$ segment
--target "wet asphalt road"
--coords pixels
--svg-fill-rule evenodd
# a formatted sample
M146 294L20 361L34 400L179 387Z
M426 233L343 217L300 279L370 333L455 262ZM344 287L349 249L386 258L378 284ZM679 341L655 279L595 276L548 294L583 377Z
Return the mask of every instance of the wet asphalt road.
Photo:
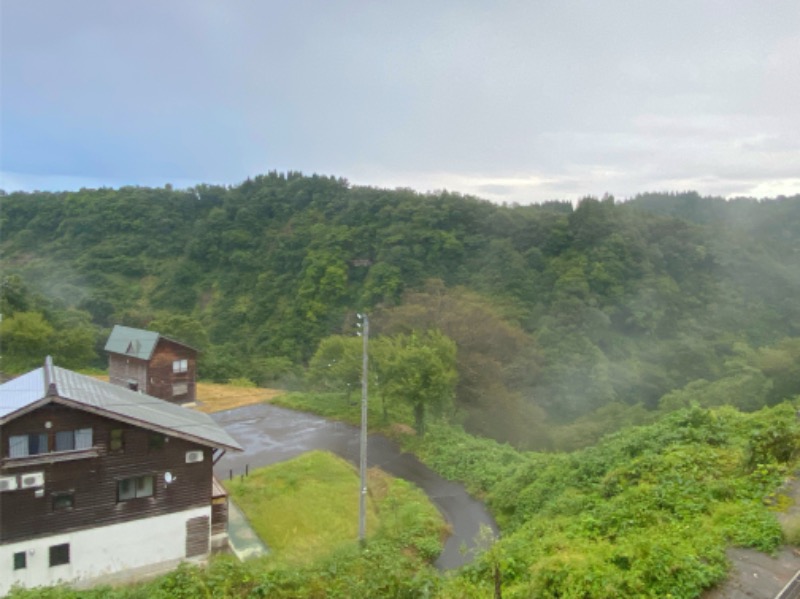
M258 404L213 414L214 418L246 449L242 453L226 453L215 467L215 474L221 479L227 478L232 468L235 477L245 472L245 465L255 468L283 461L313 450L325 450L336 454L357 466L359 461L359 437L357 428L317 416L265 404ZM368 466L377 466L393 476L413 482L428 494L453 529L435 566L441 570L454 569L472 561L481 526L487 526L497 535L497 525L482 503L471 497L462 485L444 479L420 462L415 456L403 452L396 443L380 435L370 435L368 441Z

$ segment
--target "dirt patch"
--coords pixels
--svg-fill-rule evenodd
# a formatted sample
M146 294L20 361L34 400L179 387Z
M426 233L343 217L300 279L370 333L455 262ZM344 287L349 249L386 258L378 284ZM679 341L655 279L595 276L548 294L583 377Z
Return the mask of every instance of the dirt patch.
M252 387L239 387L228 385L209 383L198 383L196 388L197 404L194 409L207 413L218 412L269 401L285 392L281 390Z
M252 387L240 387L226 384L204 383L196 383L196 404L188 406L205 413L213 413L269 401L276 397L285 393L283 390ZM108 375L95 375L94 378L108 382Z

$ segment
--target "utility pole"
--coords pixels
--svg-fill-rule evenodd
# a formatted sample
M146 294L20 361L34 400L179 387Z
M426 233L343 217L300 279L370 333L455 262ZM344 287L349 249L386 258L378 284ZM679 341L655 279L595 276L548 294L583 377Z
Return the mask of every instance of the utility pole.
M363 340L362 361L362 390L360 444L360 489L359 522L359 539L362 546L366 544L366 509L367 487L367 418L368 396L368 349L369 327L368 315L366 313L357 315L363 320L363 326L361 334Z

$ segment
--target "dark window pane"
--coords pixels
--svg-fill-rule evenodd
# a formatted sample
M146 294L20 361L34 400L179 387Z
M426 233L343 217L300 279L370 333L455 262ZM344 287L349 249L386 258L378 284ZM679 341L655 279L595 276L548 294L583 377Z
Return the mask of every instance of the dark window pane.
M28 435L29 455L34 455L48 452L47 433L42 433L40 434L32 434Z
M72 508L74 505L74 495L71 493L59 493L53 495L53 509L58 510Z
M135 479L127 479L119 481L118 486L118 497L119 501L129 500L135 498Z
M56 433L56 442L55 451L66 451L75 449L75 438L74 431L61 431Z
M25 569L27 565L26 562L26 554L23 550L23 552L16 552L13 556L13 560L14 570Z
M160 434L154 433L150 433L148 443L150 450L159 450L163 448L165 443L165 436Z
M70 563L70 544L62 544L49 547L49 564L51 567Z

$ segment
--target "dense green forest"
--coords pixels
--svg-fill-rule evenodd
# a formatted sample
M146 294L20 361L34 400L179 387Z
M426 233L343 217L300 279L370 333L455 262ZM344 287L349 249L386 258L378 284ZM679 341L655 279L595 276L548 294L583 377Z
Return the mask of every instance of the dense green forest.
M502 205L446 192L429 194L351 186L345 179L273 172L232 187L200 186L186 190L131 187L56 193L14 193L2 195L2 371L10 375L38 365L48 352L65 367L104 367L103 343L113 323L153 329L188 342L202 351L200 377L221 381L245 377L260 385L298 385L324 341L334 335L355 336L356 311L370 312L375 337L413 340L415 334L440 334L455 343L455 393L448 414L470 431L532 449L571 449L585 446L623 425L648 423L660 413L695 404L707 407L729 404L746 411L777 404L800 392L800 196L768 200L703 198L694 193L643 195L621 203L610 197L524 206ZM315 385L348 385L347 376L324 377L316 370ZM392 397L391 379L378 380L376 393Z

